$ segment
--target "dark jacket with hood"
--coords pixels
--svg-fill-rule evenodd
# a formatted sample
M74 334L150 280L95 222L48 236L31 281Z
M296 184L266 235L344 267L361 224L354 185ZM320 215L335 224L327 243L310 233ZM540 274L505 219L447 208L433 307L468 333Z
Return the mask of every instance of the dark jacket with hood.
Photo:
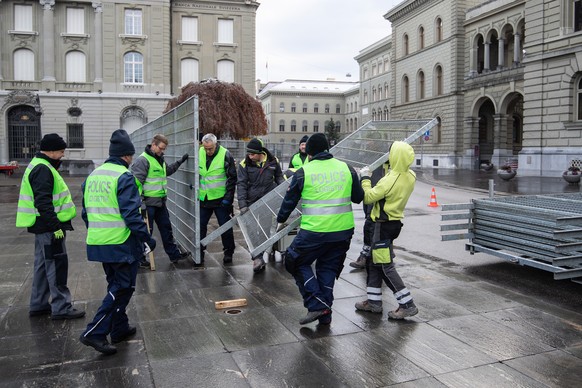
M131 172L140 182L143 185L147 177L150 165L148 160L144 156L140 155L133 162L131 166ZM166 198L154 197L144 197L145 206L161 207ZM182 163L181 159L171 164L166 164L166 176L170 176L177 171ZM151 144L148 144L145 148L145 152L150 156L154 157L160 164L162 166L166 163L163 156L158 156L151 151Z
M140 260L143 256L144 247L142 243L149 243L152 250L155 245L152 241L147 227L140 213L141 199L139 193L137 184L134 177L129 171L119 176L117 190L117 197L120 211L126 225L130 229L131 233L128 239L123 244L107 245L87 245L87 256L89 261L95 261L107 263L130 263ZM110 156L104 163L111 163L128 167L127 163L119 157ZM88 228L88 219L84 201L83 199L82 218ZM82 185L82 193L86 192L85 191L86 180Z
M250 159L248 155L240 163L238 167L237 190L238 204L240 208L248 207L254 203L263 196L275 188L285 180L278 160L268 151L262 152L266 157L265 161L260 163L256 163Z
M61 222L58 218L52 202L53 196L54 178L50 168L42 164L39 164L33 168L29 174L29 180L34 196L34 204L40 215L36 219L35 224L27 229L30 233L38 234L54 232L60 229L64 231L69 231L73 230L71 221ZM49 162L57 171L62 161L49 158L46 154L39 152L34 156L43 159Z

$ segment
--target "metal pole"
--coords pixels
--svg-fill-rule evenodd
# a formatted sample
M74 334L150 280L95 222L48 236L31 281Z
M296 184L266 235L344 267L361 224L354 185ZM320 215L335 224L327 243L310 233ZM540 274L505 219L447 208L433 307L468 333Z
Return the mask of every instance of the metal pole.
M489 191L489 197L492 198L494 197L494 181L493 179L489 179L488 181Z

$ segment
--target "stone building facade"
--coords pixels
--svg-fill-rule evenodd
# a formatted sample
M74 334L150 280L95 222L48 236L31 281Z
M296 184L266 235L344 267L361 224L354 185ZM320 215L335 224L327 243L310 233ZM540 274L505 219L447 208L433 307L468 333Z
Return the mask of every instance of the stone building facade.
M70 144L66 155L69 159L102 162L107 156L110 133L117 128L125 128L130 132L161 115L169 99L180 94L180 88L189 82L212 78L241 84L249 94L254 95L255 63L255 19L259 2L247 0L153 0L130 2L115 0L90 1L20 0L0 0L0 162L11 160L25 161L31 158L42 135L56 131Z
M319 132L324 133L326 122L333 121L343 135L350 130L343 127L346 120L355 119L353 128L357 128L358 116L356 110L345 112L350 102L355 101L357 107L357 82L321 81L293 80L287 80L283 82L273 82L266 84L258 94L258 98L261 102L266 116L268 127L268 135L264 138L272 143L290 143L297 144L304 135L311 135Z

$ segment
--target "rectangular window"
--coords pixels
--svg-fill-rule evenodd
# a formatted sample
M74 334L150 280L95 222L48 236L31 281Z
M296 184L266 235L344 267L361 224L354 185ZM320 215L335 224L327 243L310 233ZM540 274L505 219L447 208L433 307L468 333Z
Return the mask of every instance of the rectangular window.
M334 113L339 114L340 112L340 107L338 104L336 107L336 112Z
M285 124L280 124L279 126L279 130L280 132L284 132L285 130Z
M142 10L126 9L125 12L125 35L142 35Z
M234 44L234 20L228 19L218 19L218 43Z
M296 111L296 107L297 106L293 105L291 107L291 112L295 113Z
M72 34L85 34L84 23L84 8L66 8L66 17L67 33Z
M574 2L574 30L575 32L582 31L582 0L579 0Z
M33 31L33 20L32 5L14 5L14 31Z
M319 130L319 126L318 124L314 124L313 130L316 134Z
M304 124L302 127L302 132L307 132L308 128L307 124Z
M304 105L302 109L303 114L304 113L307 113L307 109L308 109L306 105Z
M292 132L296 132L296 125L297 124L293 123L291 125L291 130Z
M182 16L182 40L189 42L198 42L198 17L190 17Z
M84 147L83 124L67 124L67 144L68 148L82 149Z

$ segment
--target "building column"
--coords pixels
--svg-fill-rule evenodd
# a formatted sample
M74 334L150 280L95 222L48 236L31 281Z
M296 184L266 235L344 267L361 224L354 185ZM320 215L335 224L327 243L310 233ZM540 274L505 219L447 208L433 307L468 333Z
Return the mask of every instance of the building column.
M101 85L103 81L103 70L102 47L102 42L103 38L102 33L102 19L103 7L102 3L98 2L93 2L92 5L94 9L95 14L94 21L94 31L95 35L93 40L94 42L94 46L95 60L94 65L95 77L94 82L99 89L101 89Z
M490 71L490 42L486 42L485 44L484 42L484 71L486 72Z
M464 121L464 127L463 148L465 152L468 162L466 168L478 170L480 167L480 151L478 148L479 141L478 136L478 124L479 120L478 117L466 117Z
M521 60L520 55L521 50L520 43L520 35L521 34L517 33L514 36L514 45L513 62L516 66L520 64Z
M473 46L470 50L470 65L469 76L471 77L476 76L478 72L477 70L477 66L478 48Z
M52 82L56 81L54 71L55 67L54 58L54 50L55 46L54 41L54 18L53 9L54 11L55 0L39 0L40 4L43 8L43 48L44 46L43 54L42 67L44 71L42 81L47 81Z
M498 42L498 60L497 69L500 70L504 68L505 61L504 54L505 40L503 39L499 39Z

